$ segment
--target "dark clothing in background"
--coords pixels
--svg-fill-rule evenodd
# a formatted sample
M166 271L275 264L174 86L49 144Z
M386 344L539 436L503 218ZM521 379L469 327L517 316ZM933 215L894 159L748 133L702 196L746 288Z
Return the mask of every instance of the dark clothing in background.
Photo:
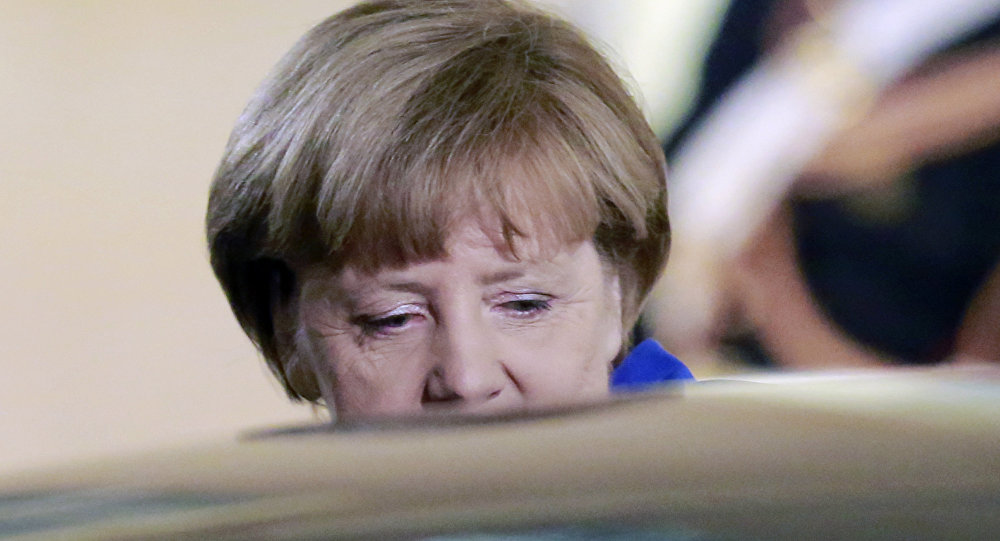
M892 190L819 200L791 199L793 225L800 265L812 293L827 316L857 342L907 363L937 362L950 352L958 326L969 302L1000 259L1000 145L995 144L962 157L917 168L910 177L899 179ZM664 145L668 159L721 95L760 60L779 0L733 0L706 57L698 98L689 117ZM952 50L971 44L1000 37L1000 20L953 45ZM744 356L768 364L765 354L744 351Z

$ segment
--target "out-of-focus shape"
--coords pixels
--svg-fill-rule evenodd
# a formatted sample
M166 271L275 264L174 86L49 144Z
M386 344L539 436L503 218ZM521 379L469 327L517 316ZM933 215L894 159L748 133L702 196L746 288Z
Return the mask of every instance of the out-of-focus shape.
M959 36L972 31L1000 13L1000 3L995 0L928 1L915 3L903 0L856 0L838 3L817 22L802 27L792 39L733 88L681 148L673 165L671 211L676 239L672 261L656 295L660 298L652 318L658 334L671 346L682 352L702 349L709 340L723 284L720 275L774 209L800 171L815 157L834 133L866 112L881 91L919 61Z

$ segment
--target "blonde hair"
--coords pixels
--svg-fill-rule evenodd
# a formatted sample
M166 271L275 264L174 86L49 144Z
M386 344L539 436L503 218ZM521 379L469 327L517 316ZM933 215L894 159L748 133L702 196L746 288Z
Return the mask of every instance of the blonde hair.
M501 0L388 0L363 3L328 19L309 31L275 67L237 122L212 184L207 215L207 231L212 265L237 318L293 399L301 396L289 382L288 363L293 354L276 335L275 310L294 302L298 289L294 269L320 263L337 269L349 264L371 269L443 256L446 239L459 219L486 213L498 218L510 249L515 238L541 232L562 241L591 239L622 284L623 326L634 324L644 299L665 264L669 246L664 159L659 144L632 98L604 58L569 24L530 7Z

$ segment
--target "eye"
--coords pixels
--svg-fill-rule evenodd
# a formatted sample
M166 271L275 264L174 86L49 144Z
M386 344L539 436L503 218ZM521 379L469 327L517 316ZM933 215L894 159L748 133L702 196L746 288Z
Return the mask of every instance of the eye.
M395 328L403 327L410 321L413 316L410 314L399 314L386 317L373 319L366 322L367 326L378 329Z
M551 308L551 299L533 296L529 298L519 298L501 303L499 307L510 314L514 317L523 318L528 318L540 315Z
M352 318L355 324L360 327L363 333L370 336L387 336L404 330L422 316L422 312L418 308L411 306L404 306L384 314L364 315L360 315Z

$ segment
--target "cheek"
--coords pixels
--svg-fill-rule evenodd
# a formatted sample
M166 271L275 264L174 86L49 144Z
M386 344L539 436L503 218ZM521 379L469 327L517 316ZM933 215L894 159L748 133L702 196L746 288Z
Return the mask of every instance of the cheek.
M363 344L353 336L346 334L321 336L319 346L327 368L338 416L345 418L361 415L410 413L419 409L421 398L427 375L426 350L419 341L414 340L373 346Z
M620 318L617 312L602 307L591 314L577 325L571 326L567 331L567 347L575 352L575 356L580 359L579 369L585 372L597 372L606 382L613 360L618 354L622 344L622 336Z
M603 312L598 322L595 334L598 340L598 347L601 354L611 362L619 355L625 342L626 333L623 327L620 294L611 299L612 305ZM617 291L617 283L615 286Z
M606 311L602 305L579 309L544 326L509 341L506 349L509 369L529 399L557 396L575 396L606 393L608 388L608 376L611 364L622 344L619 317L614 311Z

